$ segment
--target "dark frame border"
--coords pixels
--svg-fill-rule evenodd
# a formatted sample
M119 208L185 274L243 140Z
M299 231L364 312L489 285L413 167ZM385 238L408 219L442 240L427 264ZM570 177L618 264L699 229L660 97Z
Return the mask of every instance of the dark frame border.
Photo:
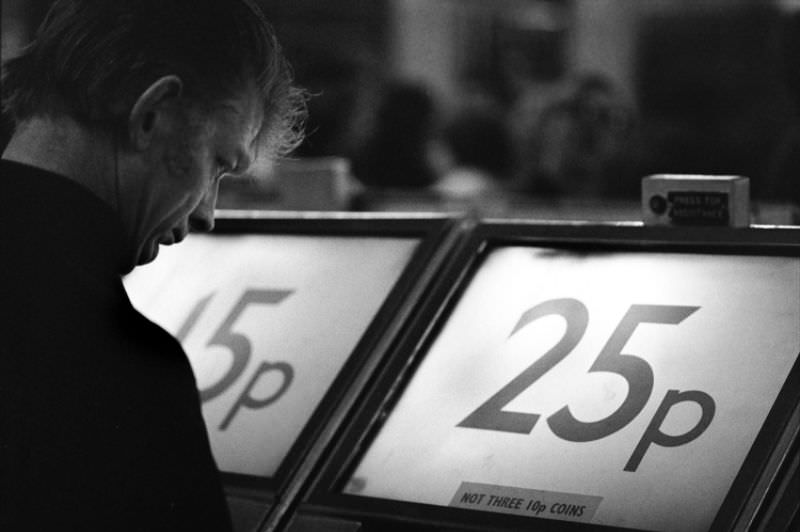
M499 246L532 245L587 250L770 255L800 257L800 227L700 228L645 227L640 224L543 223L516 221L486 221L477 225L450 262L427 307L420 312L383 372L335 449L304 496L299 515L322 516L362 522L366 530L515 530L594 531L612 529L606 526L546 520L344 494L342 488L394 406L489 250ZM799 355L714 520L711 530L727 530L736 525L749 524L774 490L774 479L788 452L800 408L800 359Z

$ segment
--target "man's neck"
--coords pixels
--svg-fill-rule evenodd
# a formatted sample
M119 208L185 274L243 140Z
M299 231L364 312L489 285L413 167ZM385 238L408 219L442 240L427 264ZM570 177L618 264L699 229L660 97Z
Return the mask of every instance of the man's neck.
M116 210L117 198L113 180L108 179L115 174L115 158L113 140L96 132L91 131L69 118L54 119L37 117L20 124L3 152L2 158L43 169L66 177L84 186Z

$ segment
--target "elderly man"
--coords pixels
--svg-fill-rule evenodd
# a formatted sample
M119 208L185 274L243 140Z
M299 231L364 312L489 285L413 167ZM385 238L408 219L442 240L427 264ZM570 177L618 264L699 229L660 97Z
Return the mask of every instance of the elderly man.
M160 246L180 242L190 230L211 230L219 178L244 171L256 156L278 156L298 143L305 96L292 83L289 71L267 22L250 0L58 0L30 46L3 67L3 104L17 128L3 155L0 196L0 530L212 530L230 529L228 512L202 418L195 381L181 344L132 308L121 282L121 275L156 258Z

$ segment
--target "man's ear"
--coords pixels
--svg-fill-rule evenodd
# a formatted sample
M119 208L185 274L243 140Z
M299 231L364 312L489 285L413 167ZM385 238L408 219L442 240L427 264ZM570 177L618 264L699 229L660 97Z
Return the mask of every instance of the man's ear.
M141 150L147 148L153 140L155 132L160 120L164 120L165 105L182 94L183 86L181 79L173 74L158 79L144 90L132 107L128 120L128 132L131 142L136 149Z

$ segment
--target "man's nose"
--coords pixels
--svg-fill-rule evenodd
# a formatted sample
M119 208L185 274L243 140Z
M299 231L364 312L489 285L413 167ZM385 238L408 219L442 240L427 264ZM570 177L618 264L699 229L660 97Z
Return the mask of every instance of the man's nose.
M189 227L192 232L209 232L213 230L214 226L214 214L216 206L218 187L217 183L211 187L195 210L191 214L189 218Z

